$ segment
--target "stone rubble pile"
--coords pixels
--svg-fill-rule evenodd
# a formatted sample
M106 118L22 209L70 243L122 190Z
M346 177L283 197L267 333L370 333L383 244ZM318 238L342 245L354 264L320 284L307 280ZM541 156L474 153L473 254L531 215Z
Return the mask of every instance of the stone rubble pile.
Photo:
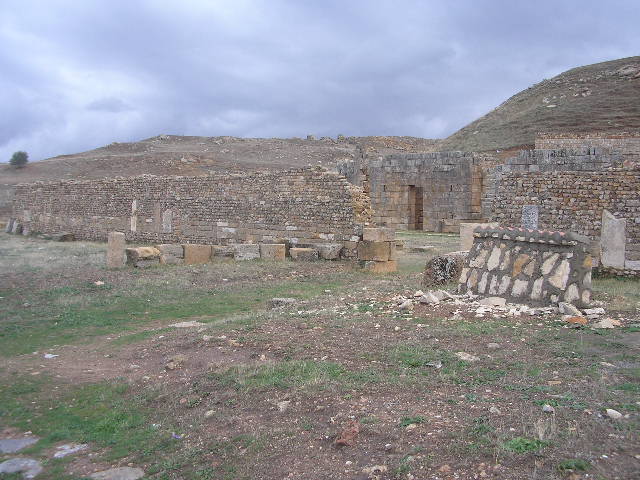
M587 325L593 328L604 329L622 326L622 321L613 318L607 317L605 309L599 306L590 308L580 309L569 303L560 302L557 306L553 305L544 307L531 307L527 305L510 303L503 297L484 297L470 293L460 294L453 294L444 290L429 290L425 292L418 289L411 298L401 294L392 298L397 310L409 311L418 305L424 305L437 306L441 304L455 305L461 307L450 314L454 317L459 317L464 313L471 314L478 319L493 315L511 317L518 317L522 315L541 316L561 315L561 321L577 326Z

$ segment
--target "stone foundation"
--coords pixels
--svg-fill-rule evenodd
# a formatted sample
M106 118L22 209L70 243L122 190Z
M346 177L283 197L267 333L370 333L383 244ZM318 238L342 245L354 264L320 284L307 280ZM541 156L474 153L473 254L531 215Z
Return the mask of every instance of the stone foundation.
M503 297L513 302L537 305L546 305L561 302L571 303L580 307L586 306L590 303L592 258L589 252L589 239L576 234L561 232L553 232L506 228L480 228L475 229L473 246L470 251L460 276L458 289L461 293L470 292L474 294Z

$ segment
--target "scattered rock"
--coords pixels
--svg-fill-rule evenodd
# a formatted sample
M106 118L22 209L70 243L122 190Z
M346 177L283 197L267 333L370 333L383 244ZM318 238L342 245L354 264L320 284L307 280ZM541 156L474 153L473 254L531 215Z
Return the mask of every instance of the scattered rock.
M497 343L489 343L485 346L490 350L497 350L501 348L501 344Z
M598 307L596 308L585 309L584 312L585 315L603 315L606 313L604 308Z
M170 358L169 362L165 365L165 369L170 370L178 369L183 367L185 362L186 362L186 356L182 355L181 353Z
M455 355L459 358L464 361L473 362L475 362L480 360L480 358L471 354L469 354L465 352L456 352Z
M272 298L271 301L271 307L274 308L290 305L297 303L297 299L293 298L284 297L282 298Z
M67 456L84 450L88 448L88 444L65 444L58 447L56 452L53 454L54 458L62 458Z
M0 439L0 453L4 454L17 452L37 442L40 439L37 437L25 437L23 438L12 438Z
M419 290L414 293L414 298L418 298L424 295L424 292L421 290Z
M606 413L608 417L614 420L617 420L622 418L623 416L621 413L616 410L612 409L606 409Z
M617 320L610 318L607 317L594 324L593 323L593 328L600 329L612 329L616 327L621 326L621 322Z
M22 473L23 477L27 479L32 479L40 473L42 472L43 468L39 462L33 459L27 458L12 458L1 463L0 464L0 473L5 473L9 474L14 473Z
M563 318L564 321L571 324L586 325L587 325L588 321L587 318L584 317L580 315L576 316L570 315L564 315Z
M501 297L486 297L488 298L481 299L478 303L482 305L494 307L504 307L506 304L506 299Z
M544 404L542 408L542 411L546 413L555 413L555 411L554 407L548 404Z
M490 414L501 415L501 411L496 407L495 406L491 406L489 409Z
M215 411L213 410L209 410L205 412L205 418L209 418L212 417L215 413Z
M55 358L59 356L58 354L52 354L46 353L45 355L44 353L44 358L47 359L51 359Z
M285 400L277 403L277 406L280 413L284 412L288 409L291 402L290 400Z
M144 476L144 472L141 468L125 467L119 467L97 472L90 475L89 474L89 478L96 480L138 480Z
M177 323L173 324L170 324L169 327L180 328L192 328L197 327L206 326L206 324L201 322L195 321L186 321Z
M409 299L407 299L400 304L399 307L400 310L409 310L413 308L413 301Z
M376 465L372 466L363 468L362 472L368 475L370 478L379 476L381 474L388 472L388 467L384 465Z
M351 421L348 426L344 429L336 439L334 443L338 446L350 446L354 445L356 439L359 433L359 425L357 421Z
M564 315L577 316L582 316L582 314L578 308L573 305L569 303L563 302L559 302L558 306L559 310L560 313Z
M419 298L419 302L423 304L436 304L440 303L440 300L430 291L428 291L428 292Z

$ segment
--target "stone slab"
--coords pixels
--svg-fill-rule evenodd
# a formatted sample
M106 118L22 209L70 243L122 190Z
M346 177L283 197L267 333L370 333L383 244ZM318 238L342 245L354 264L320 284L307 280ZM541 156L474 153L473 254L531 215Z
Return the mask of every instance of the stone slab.
M362 261L361 264L362 268L367 271L378 274L397 272L397 261L393 260L387 261Z
M119 268L125 265L126 259L125 249L126 247L125 234L120 232L109 232L108 235L106 264L108 268Z
M260 258L264 259L275 260L284 260L286 257L286 244L268 244L264 243L259 245Z
M522 228L536 230L538 229L539 209L539 205L525 205L522 207L521 218L521 224Z
M338 259L343 248L343 244L331 243L326 244L317 244L313 247L318 250L319 258L326 260L333 260Z
M12 231L13 224L15 220L12 218L10 218L7 222L4 229L5 233L11 233Z
M234 252L233 256L234 260L241 261L252 260L260 258L260 246L257 244L236 244L232 247L234 248Z
M500 225L495 222L487 223L460 223L460 251L469 251L473 245L473 240L474 238L473 233L476 228L481 226L484 227L496 228Z
M184 258L184 264L190 265L193 264L204 264L209 262L211 258L212 247L210 245L192 244L183 244Z
M23 227L21 223L20 224L17 220L13 222L12 227L11 233L16 234L21 234L22 232Z
M0 439L0 453L4 454L17 452L28 446L35 444L39 439L38 437L25 437L21 438L8 438Z
M380 227L376 228L363 228L363 240L367 241L380 242L391 242L395 241L395 230L390 228Z
M601 256L600 260L602 265L606 267L625 268L626 230L626 219L618 219L607 210L603 210L601 236L600 240Z
M290 248L290 255L292 260L303 261L311 261L318 260L319 256L318 250L311 248Z
M161 244L155 246L161 253L163 255L168 255L179 258L184 258L184 250L183 245L179 244Z
M360 241L358 245L358 259L368 261L388 261L390 258L391 246L391 242Z
M125 467L118 467L107 470L93 473L88 477L94 480L137 480L144 477L144 472L141 468Z
M12 458L0 463L0 474L4 474L21 473L24 479L30 479L35 478L38 474L42 472L43 468L40 462L36 460L28 458Z

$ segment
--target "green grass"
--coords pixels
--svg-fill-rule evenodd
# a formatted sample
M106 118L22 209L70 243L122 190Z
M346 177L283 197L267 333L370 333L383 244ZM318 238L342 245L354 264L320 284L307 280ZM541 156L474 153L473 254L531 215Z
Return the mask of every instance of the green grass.
M340 364L331 362L322 362L294 360L289 360L283 362L255 367L248 367L244 366L232 367L221 373L209 373L208 378L218 386L230 387L243 391L270 389L291 389L314 388L323 389L332 386L342 386L346 387L371 383L376 383L380 381L377 372L368 370L356 372L350 371Z
M90 287L66 287L36 292L31 299L32 307L23 308L7 305L0 313L7 318L0 323L0 355L7 356L27 353L49 345L72 343L94 336L123 331L148 322L169 320L176 321L198 316L200 322L214 322L234 314L245 313L262 308L271 297L290 296L305 299L322 294L325 289L337 289L345 280L328 280L313 282L288 281L266 286L255 286L237 291L214 291L206 289L184 289L156 286L151 286L140 291L132 289L110 293ZM60 299L71 293L84 299L80 304L65 305ZM0 296L12 299L13 291L0 291Z
M557 469L562 472L581 471L585 471L589 469L591 465L588 461L581 459L570 459L562 461L558 464Z
M502 445L504 449L518 454L523 454L537 451L549 445L549 443L536 439L521 437L517 437L503 443Z
M594 278L592 287L595 297L598 298L605 295L608 302L608 310L634 311L640 307L640 280L636 279L620 278Z
M414 417L409 416L403 417L400 419L399 426L402 428L409 426L407 425L416 424L420 424L425 422L426 421L425 417L419 415L417 416L412 416Z

